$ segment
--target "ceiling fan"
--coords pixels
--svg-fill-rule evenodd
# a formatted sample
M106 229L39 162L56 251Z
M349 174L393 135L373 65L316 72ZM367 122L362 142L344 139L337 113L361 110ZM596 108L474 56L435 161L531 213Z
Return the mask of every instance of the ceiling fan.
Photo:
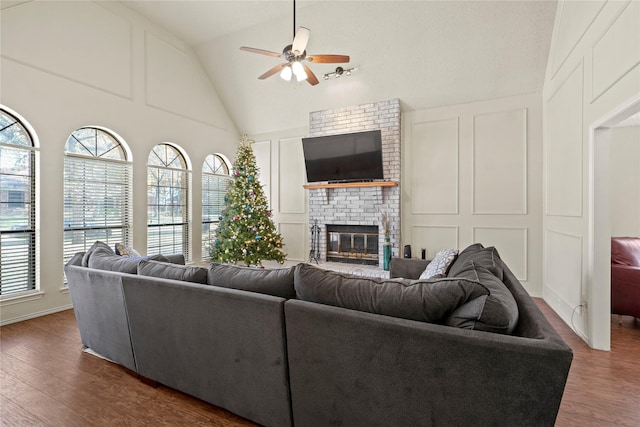
M263 80L279 72L281 77L289 82L294 74L298 81L306 80L310 85L317 85L319 80L307 65L303 61L315 63L348 63L351 59L346 55L327 54L317 55L307 55L306 48L309 39L310 29L301 26L296 30L296 13L295 0L293 0L293 20L294 38L292 44L287 45L281 53L266 50L243 46L239 49L246 51L279 58L284 58L286 62L278 65L267 71L257 78Z

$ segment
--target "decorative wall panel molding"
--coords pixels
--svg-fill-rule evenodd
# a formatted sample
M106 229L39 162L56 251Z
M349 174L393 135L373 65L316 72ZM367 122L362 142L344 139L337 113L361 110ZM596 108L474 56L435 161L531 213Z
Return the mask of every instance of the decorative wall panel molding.
M278 214L301 214L306 212L306 201L304 185L306 173L301 138L293 138L281 139L279 142L278 153L279 187Z
M145 33L145 60L146 104L151 106L187 118L191 119L223 129L225 128L224 118L226 114L211 84L205 77L199 66L189 55L170 44L150 33Z
M640 2L635 1L627 4L626 6L596 42L592 49L592 101L596 99L634 68L640 64ZM622 56L619 52L628 52Z
M24 3L2 10L2 38L12 42L2 44L2 56L51 74L129 99L131 98L132 46L131 23L93 2L43 2Z
M452 119L414 123L412 130L412 137L410 158L411 178L411 214L458 214L458 208L459 188L458 184L459 174L459 118Z
M280 222L278 225L278 229L283 238L284 245L283 250L287 255L287 260L292 261L300 261L304 262L308 260L307 254L305 252L305 240L300 237L302 236L306 236L306 223L288 223Z
M559 13L559 26L553 52L553 77L555 77L570 55L580 42L606 3L607 2L603 0L597 1L563 1Z
M269 204L270 208L272 208L271 199L272 201L271 184L271 145L272 145L270 140L264 141L257 141L252 145L256 161L256 165L259 170L259 180L263 186L264 192Z
M507 111L487 113L473 116L473 181L472 210L474 214L516 214L523 215L527 213L527 176L528 170L527 147L527 109L515 109Z
M455 249L459 248L458 227L450 226L414 225L411 234L412 256L418 259L421 255L421 249L425 248L427 252L427 259L432 259L439 250L444 249ZM399 251L402 255L402 250Z
M505 262L520 281L528 281L528 229L524 227L473 227L473 241L481 243L485 246L494 246L498 251L502 260Z
M583 212L583 108L583 67L581 63L559 87L547 102L547 118L545 144L545 154L546 174L545 179L546 215L581 217Z
M562 299L565 304L574 307L581 303L583 262L584 257L583 250L583 238L578 235L573 235L568 233L547 229L545 237L545 256L546 266L545 285L552 289Z

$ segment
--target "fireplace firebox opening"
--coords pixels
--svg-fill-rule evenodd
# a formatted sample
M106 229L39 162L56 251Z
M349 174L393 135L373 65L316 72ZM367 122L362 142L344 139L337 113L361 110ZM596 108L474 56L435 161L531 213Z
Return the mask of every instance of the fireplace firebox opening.
M379 233L378 226L348 225L327 225L327 252L326 257L327 261L359 264L378 265L379 253Z

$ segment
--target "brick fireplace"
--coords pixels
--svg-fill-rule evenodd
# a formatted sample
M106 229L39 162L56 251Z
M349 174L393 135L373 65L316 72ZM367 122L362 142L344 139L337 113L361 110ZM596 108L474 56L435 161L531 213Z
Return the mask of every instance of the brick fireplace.
M382 256L384 240L381 218L381 213L388 213L390 221L390 233L395 255L399 254L400 230L400 186L384 187L374 187L315 189L309 189L309 223L314 224L316 220L320 228L319 237L320 261L354 262L368 264L383 264ZM399 99L384 101L337 109L314 112L310 113L310 137L374 130L381 130L384 176L386 180L400 182L401 117ZM345 249L347 242L353 246L349 248L349 255L342 250L344 257L336 256L335 248ZM367 231L349 230L350 226L364 227ZM344 236L338 237L336 230L344 230ZM375 246L371 239L376 233L378 237ZM377 254L371 253L374 246Z

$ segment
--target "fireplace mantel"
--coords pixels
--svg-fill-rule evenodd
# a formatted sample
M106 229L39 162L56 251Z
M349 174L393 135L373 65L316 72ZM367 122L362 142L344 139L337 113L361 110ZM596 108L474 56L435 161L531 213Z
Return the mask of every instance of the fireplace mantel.
M336 183L322 183L308 184L302 185L306 189L318 189L341 188L351 188L374 187L395 187L400 184L396 181L374 181L370 182L358 182Z

